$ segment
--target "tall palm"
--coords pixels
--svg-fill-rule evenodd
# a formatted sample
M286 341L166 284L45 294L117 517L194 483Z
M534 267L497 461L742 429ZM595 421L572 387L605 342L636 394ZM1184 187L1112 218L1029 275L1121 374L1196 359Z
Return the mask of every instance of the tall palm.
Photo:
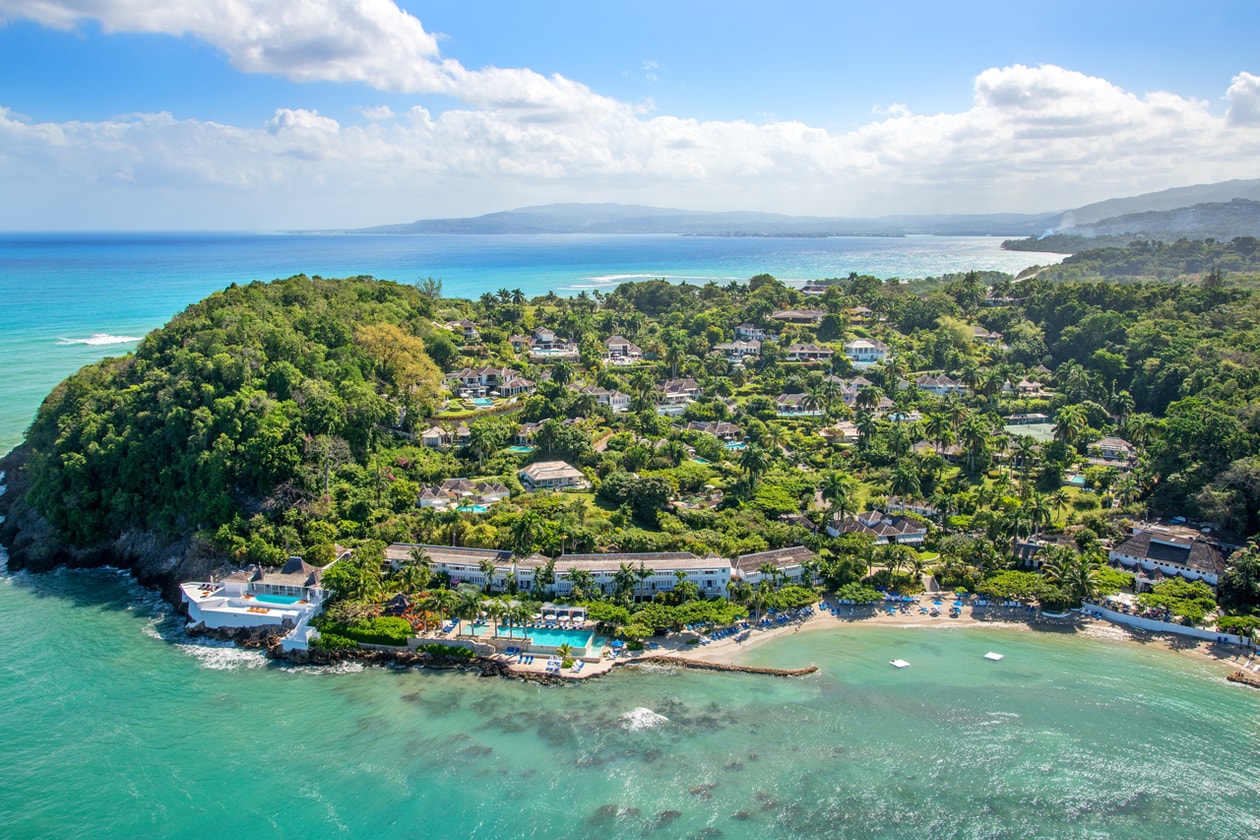
M953 437L952 430L952 425L947 415L942 412L934 412L929 414L925 420L924 429L927 436L936 446L938 452L943 452L945 446L952 442Z
M1052 519L1051 502L1046 495L1039 493L1033 493L1025 503L1026 508L1033 530L1034 536L1039 533L1042 527L1050 523Z
M484 603L482 610L490 620L492 629L492 636L497 637L499 623L506 613L508 609L507 605L502 601L498 599L491 599Z
M890 489L893 494L907 500L917 499L920 494L921 486L917 470L911 463L903 462L895 468L890 485Z
M486 594L490 593L492 587L494 574L496 570L494 561L488 558L483 558L479 563L479 571L482 573L484 581L483 587Z
M865 409L861 409L856 413L855 424L858 434L858 445L860 449L866 449L869 445L871 440L874 436L878 429L878 421L872 411Z
M423 590L427 584L430 576L428 568L418 563L407 563L394 576L394 581L399 591L404 594L411 595Z
M822 498L828 505L829 518L836 517L842 518L854 511L854 504L853 497L856 483L852 477L838 471L825 474L820 490Z
M428 600L431 610L445 617L453 617L455 611L461 600L457 593L448 589L438 589L431 593Z
M655 570L647 567L640 560L640 564L635 573L638 583L638 591L636 596L636 600L642 600L642 588L647 579L655 575Z
M457 600L454 607L454 616L462 622L472 620L478 617L482 610L482 601L481 594L474 588L456 592Z
M741 456L740 463L741 468L748 478L750 487L755 487L757 481L769 467L771 460L770 454L758 444L750 444L744 450Z
M1039 456L1040 448L1031 436L1023 435L1018 437L1013 446L1013 457L1019 464L1021 472L1021 495L1027 496L1031 467Z
M1076 404L1061 407L1056 416L1056 424L1053 430L1054 438L1071 446L1076 445L1087 427L1087 412L1083 405Z

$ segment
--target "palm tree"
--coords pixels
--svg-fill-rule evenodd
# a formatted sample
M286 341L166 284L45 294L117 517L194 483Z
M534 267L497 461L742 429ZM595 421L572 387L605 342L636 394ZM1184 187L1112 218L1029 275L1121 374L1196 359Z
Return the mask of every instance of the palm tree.
M508 608L504 602L498 599L491 599L484 604L483 610L491 622L493 636L497 638L498 632L498 628L500 621L507 612Z
M852 497L854 493L856 481L850 476L838 471L826 473L820 488L820 493L824 501L828 503L829 511L843 515L852 512L853 506Z
M562 387L567 385L573 379L573 366L567 361L561 360L552 367L551 374L551 381Z
M1015 442L1013 449L1013 456L1019 463L1021 470L1021 495L1026 496L1028 492L1030 465L1034 463L1039 454L1040 447L1031 436L1021 435Z
M1053 430L1054 438L1072 447L1076 444L1088 426L1087 414L1084 406L1077 404L1061 407L1056 416L1056 424Z
M893 474L890 485L890 489L893 494L908 500L917 498L920 494L921 487L917 470L911 463L903 462L898 465Z
M755 488L756 482L768 468L771 462L771 458L768 452L756 444L750 444L744 450L741 456L740 463L742 469L749 479L750 488Z
M479 563L479 571L483 574L484 580L483 589L486 594L490 593L493 581L493 576L495 572L495 565L494 561L488 558L483 558Z
M952 426L949 419L943 412L933 412L927 416L924 426L925 432L929 440L936 444L938 452L943 452L945 446L952 442Z
M532 608L526 604L518 602L509 606L508 610L505 613L505 619L508 625L509 637L512 637L512 629L513 625L521 625L530 620L533 614Z
M781 569L775 564L767 562L761 564L758 568L758 572L761 576L762 581L769 580L774 587L778 589L779 583L780 575L783 574Z
M1061 515L1063 511L1067 506L1069 501L1069 494L1062 487L1049 494L1049 500L1057 513Z
M1033 529L1034 536L1040 532L1042 526L1049 524L1052 520L1051 505L1050 501L1046 495L1039 493L1033 493L1025 503L1030 522Z
M872 411L863 408L857 412L855 420L855 426L858 432L858 443L859 449L866 449L869 445L871 439L878 429L878 421Z
M458 606L461 600L459 595L453 591L448 589L440 589L433 592L428 599L430 608L441 616L451 617Z
M427 565L422 565L418 563L407 563L394 575L394 581L401 593L411 595L423 590L427 586L430 575Z
M522 305L526 302L526 298L521 289L517 288L512 291L511 296L511 302L515 305Z
M636 600L642 600L642 587L646 580L655 575L655 570L646 567L641 559L638 569L634 572L638 581L638 591L636 595Z
M482 603L481 594L474 587L470 589L461 589L455 593L457 598L454 608L454 616L461 621L472 620L478 617L482 610ZM461 634L457 625L457 635Z
M1042 567L1047 580L1060 586L1071 599L1078 602L1091 599L1097 594L1097 584L1094 565L1087 557L1066 546L1052 546L1043 550L1045 558Z

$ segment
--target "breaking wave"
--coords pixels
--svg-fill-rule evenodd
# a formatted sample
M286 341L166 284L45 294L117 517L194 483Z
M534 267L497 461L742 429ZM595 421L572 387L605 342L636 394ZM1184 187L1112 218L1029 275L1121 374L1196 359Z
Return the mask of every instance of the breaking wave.
M142 339L138 337L114 335L102 333L98 333L86 338L68 338L62 337L57 340L60 345L77 345L102 346L133 343Z
M662 723L668 722L668 718L644 707L639 707L621 716L623 728L632 731L642 731L654 728Z

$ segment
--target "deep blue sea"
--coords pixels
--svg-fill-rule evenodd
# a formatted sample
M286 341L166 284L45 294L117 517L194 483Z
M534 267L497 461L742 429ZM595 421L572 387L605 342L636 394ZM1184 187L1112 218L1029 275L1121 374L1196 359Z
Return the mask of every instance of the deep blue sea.
M813 677L786 679L654 669L626 670L585 685L557 688L417 670L279 668L255 653L189 639L168 606L119 572L64 571L0 576L0 837L390 838L916 838L1090 840L1260 837L1260 692L1229 685L1213 663L1100 635L1062 635L986 627L918 629L844 625L771 641L745 654L753 664L820 665ZM286 276L370 274L404 282L440 276L448 296L517 287L530 294L612 288L622 278L744 279L765 271L793 281L859 272L910 278L972 268L1016 271L1054 256L1001 252L995 238L789 240L609 237L128 236L0 236L0 450L16 443L44 393L66 374L109 353L122 353L178 310L226 284ZM894 657L913 662L906 671L888 667ZM1000 663L983 659L989 649L1006 654Z
M228 285L304 274L337 277L366 274L407 284L428 277L442 279L446 296L475 298L485 291L519 288L530 296L553 291L564 296L595 289L609 291L624 280L659 277L696 283L746 279L767 272L788 282L860 273L884 277L914 278L975 269L1017 272L1034 263L1058 262L1060 255L1002 251L997 237L940 237L795 239L556 235L552 236L124 234L0 234L0 357L5 360L0 383L0 453L17 444L44 395L60 380L86 363L132 350L137 340L187 306Z

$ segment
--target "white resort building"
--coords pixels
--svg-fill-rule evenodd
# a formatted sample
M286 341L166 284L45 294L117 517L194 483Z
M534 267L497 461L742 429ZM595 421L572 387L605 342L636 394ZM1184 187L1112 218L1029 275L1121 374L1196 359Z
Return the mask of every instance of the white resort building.
M256 567L238 571L218 581L181 583L181 600L186 608L190 625L200 625L210 629L245 628L272 626L294 628L282 642L286 649L304 649L317 632L306 626L309 620L319 614L330 593L320 586L321 576L329 566L315 567L298 557L291 557L283 568L266 570ZM349 551L341 551L338 559L347 555Z

